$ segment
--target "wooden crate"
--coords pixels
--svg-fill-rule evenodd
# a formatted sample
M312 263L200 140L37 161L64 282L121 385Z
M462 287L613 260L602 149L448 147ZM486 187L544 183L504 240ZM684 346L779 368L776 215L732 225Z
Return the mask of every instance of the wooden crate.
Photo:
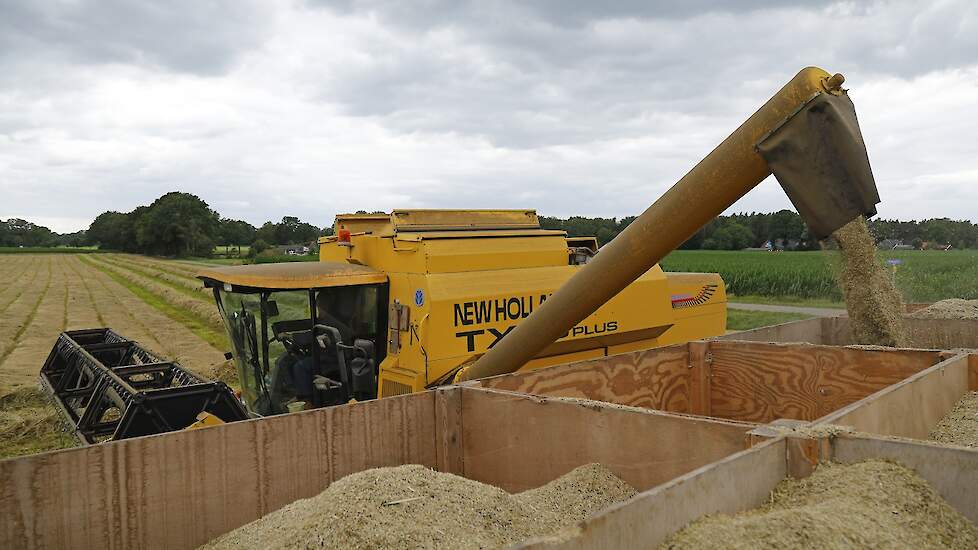
M774 487L792 472L791 462L807 462L810 458L800 452L807 442L820 451L817 460L850 463L871 459L885 459L897 462L916 471L953 507L972 522L978 522L978 492L973 490L978 484L978 450L942 447L923 443L850 435L810 440L778 437L694 471L638 495L629 501L610 507L581 523L578 534L561 542L528 541L517 548L540 550L573 550L617 548L654 549L671 535L702 516L714 514L733 514L755 508L765 503Z
M921 439L926 439L935 426L968 391L978 391L978 355L956 355L940 363L824 416L814 423L820 425L825 424L846 426L858 431L874 434Z
M474 388L453 388L188 431L171 433L0 461L0 548L192 548L300 498L312 497L340 477L369 468L407 464L421 464L515 491L538 487L586 463L600 462L638 489L645 490L749 447L749 433L756 425L689 417L641 409L628 409L600 403L584 403Z
M700 341L606 357L543 369L494 377L477 382L478 387L521 392L537 395L577 397L679 413L707 416L731 420L765 423L784 418L807 421L814 421L937 364L946 357L942 352L930 350L903 350L714 340Z
M793 342L830 345L851 345L855 344L851 336L848 317L823 317L797 321L745 331L737 332L718 337L715 340L767 342ZM947 350L954 349L978 349L978 320L927 319L906 318L910 348Z
M316 495L341 476L376 467L418 463L516 492L540 486L585 463L600 462L643 493L582 523L581 536L564 542L564 548L652 547L703 513L734 512L759 505L784 476L806 476L819 460L855 461L871 457L891 458L917 470L953 505L975 521L978 510L978 451L894 440L886 436L923 437L965 391L978 389L978 355L930 350L904 350L717 340L701 341L491 378L416 394L0 461L0 548L191 548L296 500ZM777 423L807 426L834 424L885 436L786 437Z

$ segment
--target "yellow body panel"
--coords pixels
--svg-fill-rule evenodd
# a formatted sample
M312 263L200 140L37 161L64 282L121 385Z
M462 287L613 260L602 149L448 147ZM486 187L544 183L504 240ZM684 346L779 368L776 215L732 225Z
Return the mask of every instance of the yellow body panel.
M389 301L409 307L409 329L397 332L400 344L395 354L390 347L380 367L379 393L381 397L417 391L455 371L460 365L481 354L514 327L583 266L568 265L568 240L564 232L540 229L534 211L411 211L396 211L391 215L338 215L335 227L351 231L351 246L341 246L335 237L320 238L320 259L325 262L355 262L385 274L389 284ZM530 369L723 334L725 330L726 302L722 280L716 274L666 274L656 265L522 368Z

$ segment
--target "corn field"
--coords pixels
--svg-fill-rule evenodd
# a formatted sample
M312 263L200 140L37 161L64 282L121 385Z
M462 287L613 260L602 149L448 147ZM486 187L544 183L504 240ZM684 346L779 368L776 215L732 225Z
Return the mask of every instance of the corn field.
M839 255L835 251L797 252L709 251L675 251L660 263L665 271L719 272L726 283L728 293L735 295L752 295L841 300L842 296L835 278L838 269ZM894 273L897 286L907 302L929 302L954 297L978 300L978 251L971 250L953 251L879 251L877 255L880 262L895 260L901 262L894 267L887 263L888 268Z

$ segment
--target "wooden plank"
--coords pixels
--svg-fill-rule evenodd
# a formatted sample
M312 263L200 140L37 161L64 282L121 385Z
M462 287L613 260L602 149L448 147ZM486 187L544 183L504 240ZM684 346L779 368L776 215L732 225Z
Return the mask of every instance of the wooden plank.
M749 330L736 332L714 338L718 340L730 340L760 342L788 342L822 344L822 322L818 317Z
M714 341L712 347L711 413L714 417L765 423L781 418L812 421L939 362L939 352L915 350L887 350L846 347L817 346L806 344L766 344L730 341Z
M922 477L953 507L972 522L978 523L978 474L978 450L959 447L948 447L935 444L851 435L843 435L833 439L831 460L848 463L871 459L889 459L912 469Z
M690 382L689 353L687 344L666 347L621 354L526 372L521 372L485 379L480 382L480 387L540 395L584 398L631 406L645 407L672 412L690 413Z
M820 447L824 440L815 439L809 422L785 419L779 419L752 430L749 435L749 446L755 446L775 438L785 437L787 448L787 471L789 476L793 478L801 478L809 476L817 465L821 457Z
M969 357L962 355L953 357L845 407L818 420L817 424L831 424L849 426L860 432L921 439L926 439L935 425L957 402L968 391Z
M463 429L463 465L465 477L498 486L512 492L538 487L582 465L595 462L603 464L638 489L646 489L745 448L747 433L755 426L672 414L647 409L629 408L599 402L547 397L537 397L503 391L464 388L462 393Z
M709 352L710 343L706 341L694 341L688 343L689 355L690 381L690 413L700 415L710 416L711 366L712 358Z
M822 345L845 346L857 344L853 339L850 331L848 316L809 319L746 331L737 332L715 338L719 340L728 340L762 342L807 343ZM978 320L956 319L918 319L907 317L906 322L909 343L908 348L921 349L978 349Z
M931 349L952 349L959 348L974 349L978 348L978 320L954 319L924 319L908 318L906 323L907 327L908 337L912 347Z
M463 475L461 444L462 432L462 407L461 388L456 386L435 389L435 435L437 470L458 475Z
M968 387L969 391L978 391L978 354L971 354L968 356L969 366L969 370Z
M0 461L0 548L192 548L295 500L317 494L337 478L368 468L414 463L436 467L434 393L429 392L405 396L143 438Z
M848 317L827 317L821 319L821 325L822 329L820 342L811 342L816 344L842 346L854 344L849 325L849 321Z
M671 535L702 516L713 514L732 514L760 506L767 501L772 490L786 476L785 459L785 439L779 438L725 458L640 494L630 500L612 507L580 524L579 535L557 543L530 541L517 547L522 549L573 550L621 548L638 549L655 549Z

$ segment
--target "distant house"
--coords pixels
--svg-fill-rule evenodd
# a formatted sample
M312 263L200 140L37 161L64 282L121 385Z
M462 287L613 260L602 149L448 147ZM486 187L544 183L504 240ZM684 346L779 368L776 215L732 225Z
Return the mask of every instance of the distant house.
M896 239L884 239L877 243L877 248L881 250L913 250L916 248L914 246L909 244L905 244L902 240Z
M310 248L305 245L283 245L274 247L273 247L275 255L304 255L309 254Z
M800 240L794 239L786 239L778 238L771 243L770 240L767 244L772 244L772 250L776 251L781 250L797 250L801 244Z

